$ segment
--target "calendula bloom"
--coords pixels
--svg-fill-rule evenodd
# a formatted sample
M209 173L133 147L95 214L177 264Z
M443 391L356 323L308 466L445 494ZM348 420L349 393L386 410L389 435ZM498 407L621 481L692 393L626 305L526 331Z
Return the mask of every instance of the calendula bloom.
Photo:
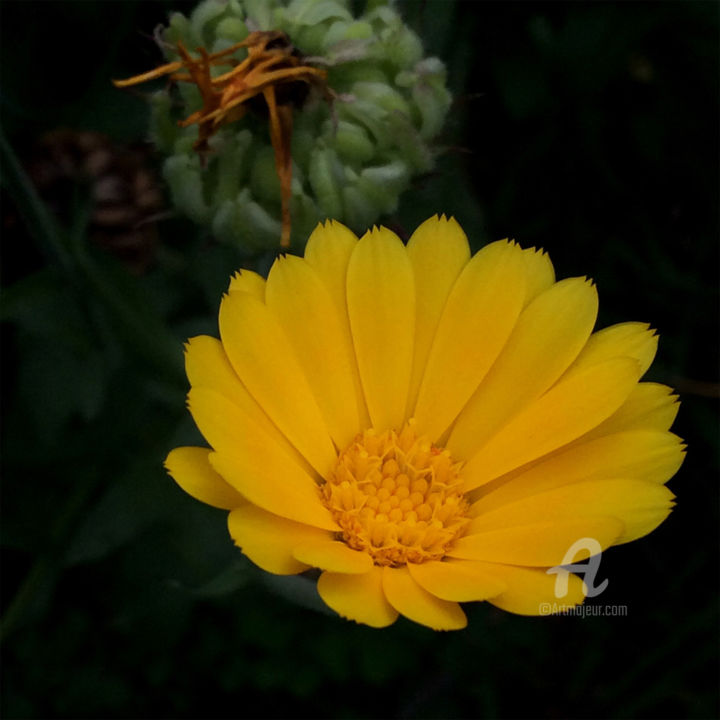
M670 512L674 496L664 485L683 462L683 444L669 429L677 412L677 398L663 385L639 381L653 360L658 339L646 323L622 323L593 333L598 304L595 286L584 277L556 281L548 255L505 240L489 244L472 257L465 234L455 220L433 217L417 229L406 246L389 229L375 228L359 239L337 221L318 226L308 241L304 257L278 257L266 280L245 270L234 275L219 311L220 340L201 335L188 341L189 410L211 448L177 448L167 458L167 468L181 487L198 499L229 511L229 531L236 544L256 564L270 573L293 574L319 568L318 592L327 605L346 618L380 628L394 622L399 614L435 629L458 629L467 623L459 602L486 600L510 612L533 615L584 601L582 581L571 574L566 597L555 598L556 576L545 571L563 562L568 549L581 538L592 538L601 550L642 537L659 525Z

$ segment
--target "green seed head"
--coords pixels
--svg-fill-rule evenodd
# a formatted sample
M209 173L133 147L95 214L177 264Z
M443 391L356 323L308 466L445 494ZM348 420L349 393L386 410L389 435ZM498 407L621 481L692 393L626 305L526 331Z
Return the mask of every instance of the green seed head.
M299 247L319 221L334 217L358 232L397 208L398 199L414 175L430 171L435 157L431 142L441 130L451 99L445 84L445 66L435 58L423 58L422 44L388 2L370 2L362 17L354 18L344 0L203 0L188 17L174 12L163 35L169 60L178 59L173 49L181 41L192 54L198 46L215 53L242 41L254 30L283 30L308 63L328 70L328 85L338 97L332 104L312 94L294 111L292 145L291 242ZM177 121L203 106L196 86L180 82L180 107L163 91L153 99L152 136L159 149L168 155L163 169L175 206L196 222L208 225L220 240L237 244L250 255L278 245L281 225L281 195L267 119L250 112L238 120L222 127L210 141L210 153L203 164L192 148L198 126L177 127ZM213 73L227 72L227 68L213 68ZM245 55L242 49L235 55L240 61Z

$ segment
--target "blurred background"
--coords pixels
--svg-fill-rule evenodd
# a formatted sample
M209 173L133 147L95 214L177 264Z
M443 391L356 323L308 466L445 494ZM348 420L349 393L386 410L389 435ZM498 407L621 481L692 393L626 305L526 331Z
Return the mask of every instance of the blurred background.
M226 536L225 513L192 501L166 475L161 464L170 447L200 442L185 406L181 342L201 331L217 335L216 310L231 273L248 259L172 211L158 170L160 159L145 140L149 108L142 93L115 90L109 80L145 71L162 62L151 32L173 10L190 11L193 2L3 2L0 54L3 139L2 192L2 716L7 718L374 717L705 718L718 716L717 676L718 604L718 8L717 3L415 2L398 5L431 53L446 61L454 99L435 172L418 180L386 223L406 236L432 212L455 214L476 247L506 236L548 249L560 277L588 274L596 280L600 296L600 326L627 320L649 321L660 333L660 351L647 379L677 387L683 402L674 430L689 443L687 461L670 484L678 507L652 536L604 554L600 571L610 587L592 603L627 605L627 618L520 618L482 604L468 605L469 629L442 635L402 620L382 632L348 623L324 611L310 583L271 577L248 563ZM265 271L271 257L254 262Z

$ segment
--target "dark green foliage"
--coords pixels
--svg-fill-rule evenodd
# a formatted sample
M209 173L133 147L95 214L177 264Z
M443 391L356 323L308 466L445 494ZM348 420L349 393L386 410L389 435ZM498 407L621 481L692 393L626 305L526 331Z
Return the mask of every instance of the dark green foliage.
M118 261L86 243L83 203L78 201L70 227L62 227L27 200L5 153L3 160L2 367L2 599L3 605L2 716L7 718L390 717L704 718L717 716L717 455L718 23L715 3L480 3L431 0L402 6L430 52L446 60L455 101L443 139L447 149L433 175L416 184L388 225L406 235L432 212L455 214L476 247L504 236L547 248L561 277L588 273L599 286L602 325L627 320L650 321L661 333L660 351L649 379L676 386L684 400L675 431L689 443L687 462L671 484L679 505L666 523L648 538L604 554L601 570L610 587L593 604L628 606L627 618L520 618L484 606L469 606L469 629L441 635L403 621L384 631L355 626L324 610L309 579L277 579L260 572L231 545L223 514L185 497L161 468L170 447L202 442L184 407L182 340L199 333L217 334L216 309L230 275L242 262L231 247L216 245L206 232L176 218L160 221L157 262L142 278L130 275ZM60 126L103 131L120 143L144 138L148 107L137 94L116 91L108 80L147 70L161 57L149 37L171 9L190 10L189 2L7 2L2 4L2 117L5 135L22 162L41 133ZM256 258L254 268L265 273L273 257Z

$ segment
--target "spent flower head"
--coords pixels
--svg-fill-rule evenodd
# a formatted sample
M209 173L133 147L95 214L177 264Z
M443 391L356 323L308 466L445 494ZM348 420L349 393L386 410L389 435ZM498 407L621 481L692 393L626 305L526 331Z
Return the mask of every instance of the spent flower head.
M251 253L291 241L301 244L318 222L332 216L359 230L396 209L399 197L414 176L432 169L435 152L430 143L439 134L450 103L443 64L435 58L423 58L422 44L388 2L370 3L361 17L354 18L345 0L295 0L291 1L204 0L189 17L174 13L160 38L170 63L120 84L134 84L168 74L177 84L182 107L164 90L153 97L152 135L159 148L168 155L163 168L176 207L196 221L210 226L215 235Z
M459 602L486 600L509 612L534 615L583 602L583 582L572 574L561 606L555 597L555 576L546 571L562 563L570 546L589 536L600 551L645 536L668 517L674 496L664 485L683 463L684 445L669 429L677 412L677 398L667 386L640 381L655 356L657 337L647 324L628 322L593 332L599 305L594 285L584 277L556 281L548 255L507 241L493 242L471 257L467 239L455 220L433 217L417 229L406 246L389 229L375 228L360 239L337 221L316 227L303 255L277 258L266 280L247 270L235 274L219 309L220 340L205 336L190 339L186 351L190 412L211 448L176 448L167 457L167 469L182 488L200 500L228 511L231 538L254 563L271 573L294 574L319 567L318 594L340 615L378 628L393 623L399 614L434 629L459 629L467 623Z

